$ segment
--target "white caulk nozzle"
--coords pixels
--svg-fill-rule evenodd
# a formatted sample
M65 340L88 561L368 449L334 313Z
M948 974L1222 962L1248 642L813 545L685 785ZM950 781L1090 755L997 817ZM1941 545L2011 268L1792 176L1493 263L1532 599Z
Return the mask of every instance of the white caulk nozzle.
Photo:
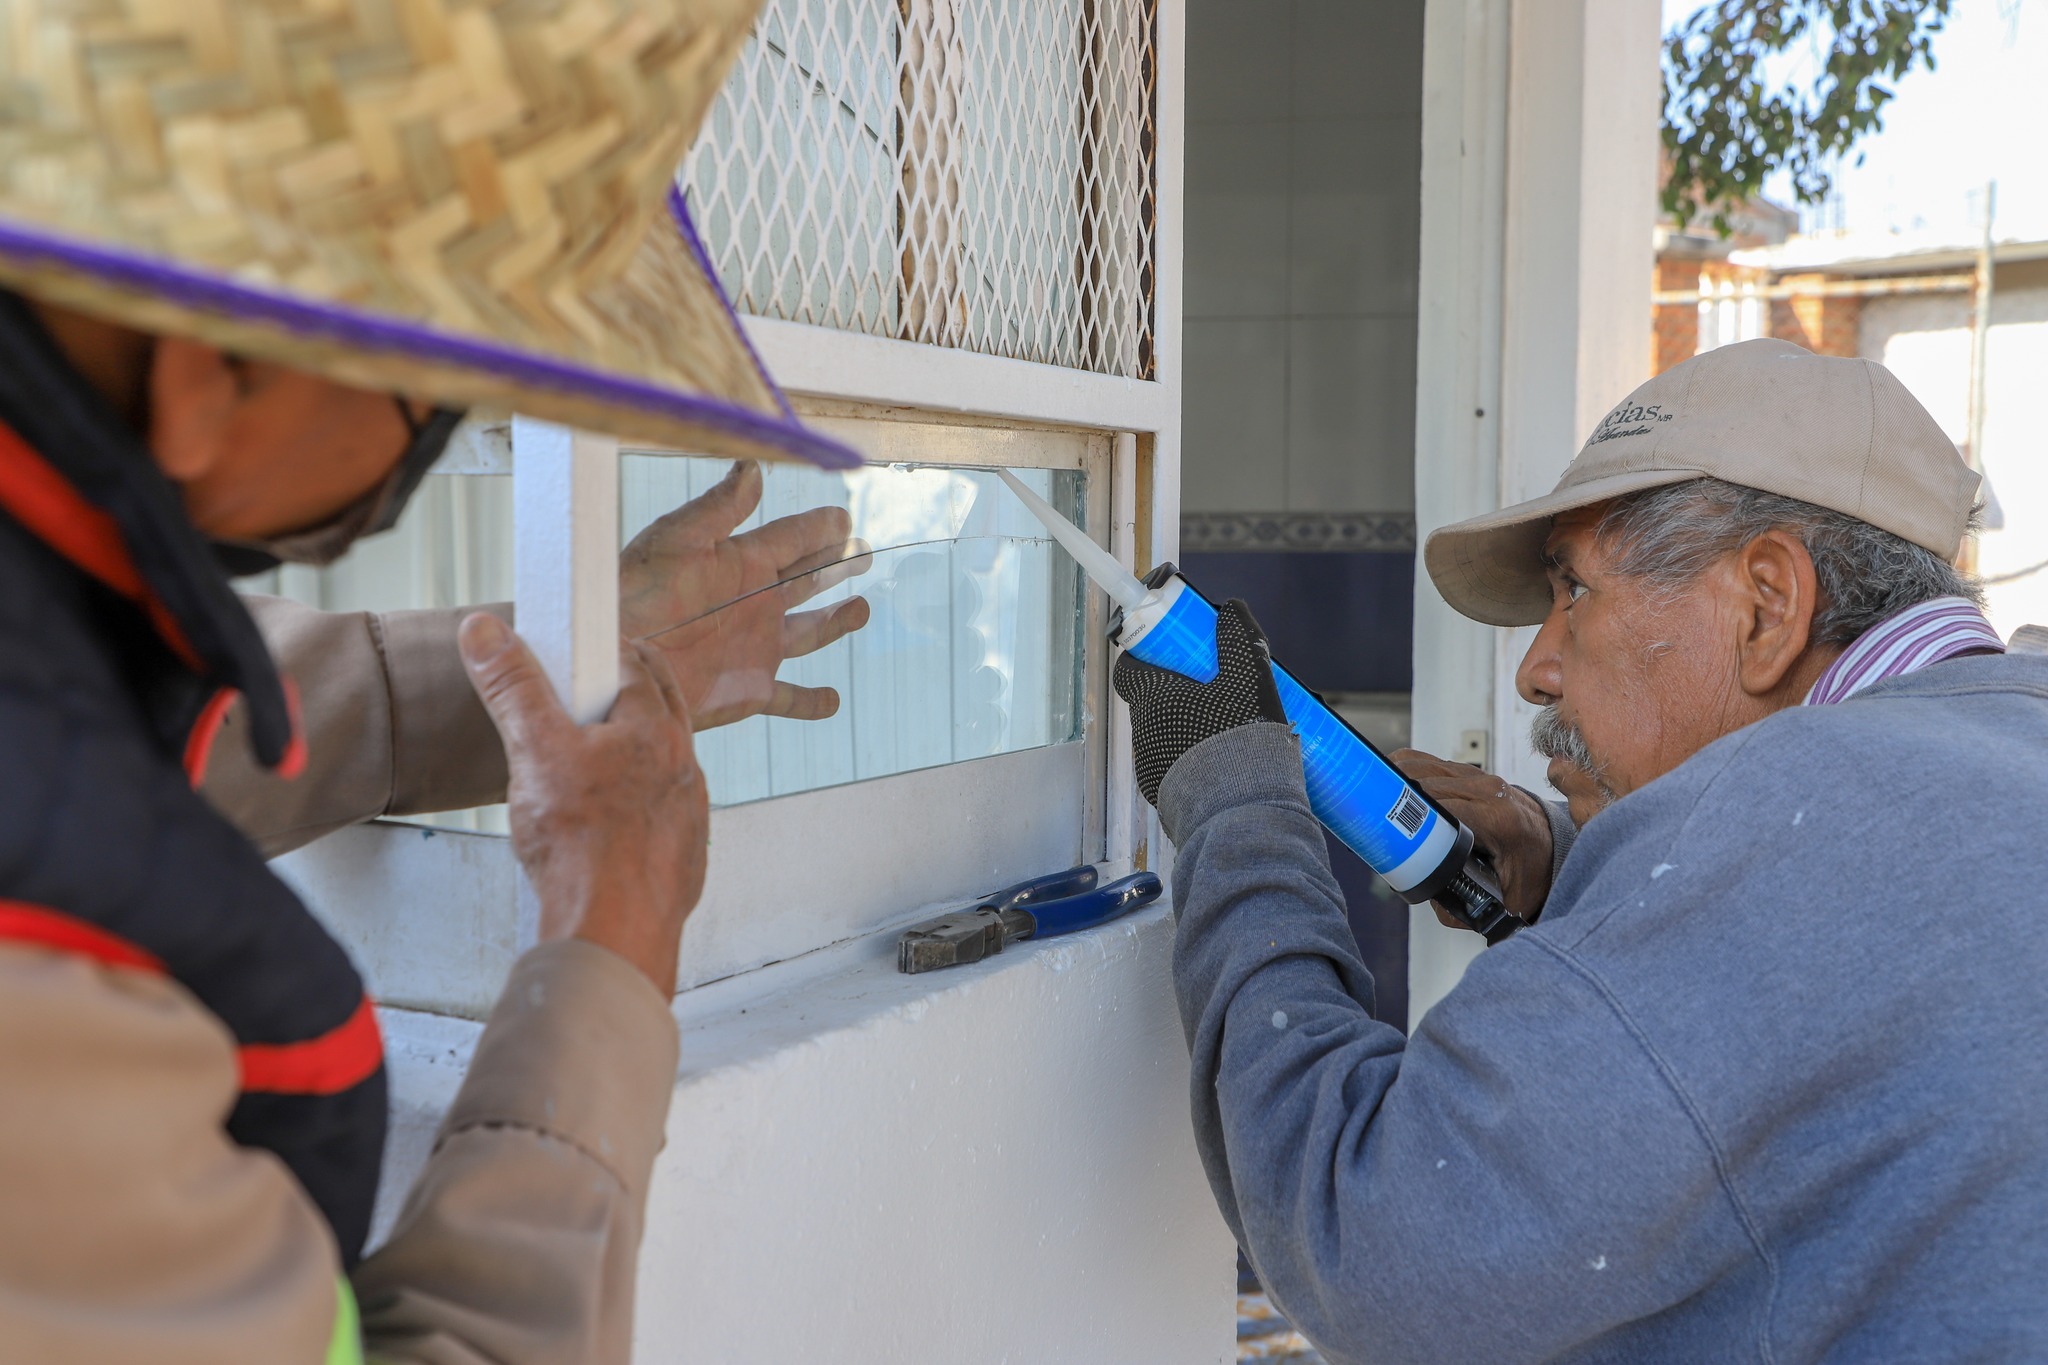
M1126 611L1134 611L1143 603L1149 591L1141 580L1123 567L1111 553L1098 545L1006 469L997 469L999 476L1079 564L1092 580Z

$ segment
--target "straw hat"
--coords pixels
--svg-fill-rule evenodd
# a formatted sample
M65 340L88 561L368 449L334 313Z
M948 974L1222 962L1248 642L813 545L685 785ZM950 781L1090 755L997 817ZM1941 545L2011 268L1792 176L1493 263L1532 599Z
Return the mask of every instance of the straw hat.
M157 333L192 335L227 349L451 407L502 408L684 450L851 465L856 455L798 425L739 330L673 184L674 174L747 31L761 0L106 0L92 5L18 5L0 41L0 281L32 295Z

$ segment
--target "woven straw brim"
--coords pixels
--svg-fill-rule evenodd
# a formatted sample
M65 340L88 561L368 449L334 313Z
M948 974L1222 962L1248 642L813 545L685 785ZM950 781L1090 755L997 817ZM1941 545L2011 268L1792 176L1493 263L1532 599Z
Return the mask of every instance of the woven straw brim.
M751 352L689 223L672 179L759 12L761 0L222 0L177 4L112 3L34 8L0 49L0 280L26 293L156 333L193 336L240 353L450 407L508 409L679 450L849 465L852 453L801 428Z
M1555 516L1630 493L1702 477L1699 470L1636 470L1556 490L1549 495L1435 530L1426 540L1423 557L1428 574L1445 601L1461 614L1485 624L1508 627L1540 624L1550 612L1553 594L1542 555Z
M636 350L650 361L634 373L591 364L582 348L531 349L265 288L114 248L67 238L38 225L0 218L0 279L21 292L159 334L192 336L242 356L276 361L364 389L387 391L443 406L518 412L663 448L731 457L802 461L826 468L855 467L861 460L853 451L800 425L760 364L712 276L678 197L670 214L656 220L627 272L591 310L611 334L592 350Z

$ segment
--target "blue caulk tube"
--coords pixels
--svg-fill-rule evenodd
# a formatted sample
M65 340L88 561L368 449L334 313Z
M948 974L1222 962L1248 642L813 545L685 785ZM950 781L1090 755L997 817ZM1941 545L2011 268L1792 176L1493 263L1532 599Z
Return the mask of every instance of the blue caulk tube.
M1411 904L1433 900L1495 943L1524 924L1506 911L1491 870L1473 854L1473 833L1421 789L1408 782L1382 753L1276 662L1271 664L1283 709L1300 740L1308 797L1315 817ZM1218 675L1217 609L1167 563L1141 581L1007 471L999 471L1007 484L1118 606L1111 640L1139 660L1206 683Z

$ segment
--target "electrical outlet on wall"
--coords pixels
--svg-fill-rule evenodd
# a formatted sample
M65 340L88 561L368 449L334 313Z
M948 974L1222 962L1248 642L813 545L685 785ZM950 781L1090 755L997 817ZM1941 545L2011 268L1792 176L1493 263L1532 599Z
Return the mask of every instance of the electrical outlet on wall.
M1486 768L1489 760L1489 731L1482 729L1472 729L1461 732L1455 757L1457 761Z

